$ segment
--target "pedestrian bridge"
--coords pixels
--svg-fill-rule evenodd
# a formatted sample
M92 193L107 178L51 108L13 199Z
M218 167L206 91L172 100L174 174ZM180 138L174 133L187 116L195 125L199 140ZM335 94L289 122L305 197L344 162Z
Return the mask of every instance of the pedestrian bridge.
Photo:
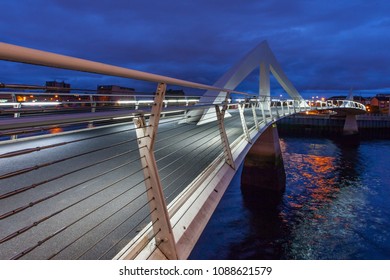
M365 113L363 104L347 100L325 101L305 101L288 80L266 43L262 42L212 86L137 71L7 44L0 43L0 58L4 60L142 80L158 84L154 96L141 95L99 94L95 92L62 92L58 89L36 88L1 84L5 88L0 93L0 138L0 217L0 259L186 259L194 246L239 166L243 163L246 155L262 134L269 129L274 129L273 124L279 119L293 114L315 110L327 110L348 115ZM256 66L260 68L260 94L255 94L236 91L236 87ZM168 85L205 90L202 97L172 96L166 94ZM292 99L275 99L271 97L269 83L270 71Z

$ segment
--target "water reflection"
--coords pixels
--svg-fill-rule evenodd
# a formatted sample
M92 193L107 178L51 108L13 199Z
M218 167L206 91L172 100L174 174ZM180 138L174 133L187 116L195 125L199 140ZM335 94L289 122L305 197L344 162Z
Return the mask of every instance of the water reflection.
M363 171L356 168L362 167L359 146L341 147L332 142L328 142L326 150L320 145L316 151L311 143L310 154L285 153L289 174L293 172L299 174L300 178L292 177L289 183L289 190L283 201L280 214L291 229L291 234L285 249L287 259L345 259L356 258L356 246L350 246L356 239L356 231L361 224L354 211L356 202L361 208L364 203L364 199L356 189L349 189L344 187L357 187L359 183L359 174ZM303 191L296 192L302 183L306 186ZM300 156L301 160L297 160Z
M390 174L386 171L389 161L387 156L390 152L390 141L385 144L370 142L351 147L326 139L317 139L289 138L281 142L287 179L286 192L280 196L263 191L255 193L241 192L239 182L231 185L193 252L191 259L218 259L390 259L390 206L388 202L390 195ZM260 177L268 174L259 174Z
M243 188L242 191L243 203L243 207L248 210L249 215L247 215L248 231L242 241L232 244L227 258L230 259L279 259L283 258L284 253L283 244L283 238L287 235L288 228L280 215L279 206L282 200L283 194L279 192L271 191L262 189L256 192Z

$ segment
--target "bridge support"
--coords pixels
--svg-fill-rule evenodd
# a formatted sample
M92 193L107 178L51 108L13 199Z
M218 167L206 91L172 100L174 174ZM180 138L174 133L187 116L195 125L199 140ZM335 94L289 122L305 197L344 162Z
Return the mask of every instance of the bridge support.
M343 129L343 136L342 140L345 144L350 145L358 145L359 143L359 134L357 122L356 117L356 115L348 114L347 113Z
M285 189L285 173L277 129L276 124L274 123L267 128L253 145L251 149L248 153L245 159L241 180L241 185L244 191L256 192L256 190L270 190L279 192L283 192Z
M346 117L344 126L343 131L343 135L347 136L352 135L357 135L358 133L358 127L356 117L356 115L352 115L348 114Z

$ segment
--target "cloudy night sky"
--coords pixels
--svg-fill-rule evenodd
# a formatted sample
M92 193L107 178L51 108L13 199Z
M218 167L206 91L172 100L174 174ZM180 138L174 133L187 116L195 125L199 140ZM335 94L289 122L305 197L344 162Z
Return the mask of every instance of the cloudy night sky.
M251 0L199 0L195 1L163 0L145 0L141 1L119 0L80 1L76 0L2 0L1 5L0 30L0 41L130 68L211 85L249 51L263 40L267 41L288 77L299 91L306 93L325 91L338 92L353 90L373 94L389 91L390 57L390 1L386 0L336 0L321 1L313 0L272 0L257 1ZM137 81L0 61L0 83L10 83L42 85L48 80L65 81L71 83L72 87L95 89L97 84L116 84L133 87L140 91L147 91L156 86ZM252 74L238 89L252 92L258 91L257 74ZM273 82L273 88L279 87Z

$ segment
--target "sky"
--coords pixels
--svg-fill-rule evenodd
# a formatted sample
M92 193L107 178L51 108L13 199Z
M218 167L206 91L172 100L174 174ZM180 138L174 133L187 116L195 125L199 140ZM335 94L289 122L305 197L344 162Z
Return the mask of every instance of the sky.
M144 0L140 1L122 0L1 0L0 41L8 43L96 61L133 69L211 85L260 42L266 40L290 80L301 93L330 92L335 93L353 90L359 92L374 94L389 91L390 57L390 1L386 0L293 0L199 0L195 1L175 0ZM0 82L7 83L42 85L49 79L71 83L73 88L95 89L98 84L116 84L135 88L139 91L155 90L156 85L120 78L0 61ZM254 72L239 86L239 90L258 93L258 72ZM272 79L272 88L280 92L280 86Z

